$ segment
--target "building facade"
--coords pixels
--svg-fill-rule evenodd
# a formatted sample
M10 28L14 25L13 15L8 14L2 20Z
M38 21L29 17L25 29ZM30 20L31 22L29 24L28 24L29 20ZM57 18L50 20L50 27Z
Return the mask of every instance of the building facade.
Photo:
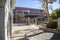
M43 22L45 19L45 15L44 10L40 9L29 8L23 7L16 7L14 10L14 17L15 23L17 19L16 18L17 13L18 14L24 16L24 18L25 22L29 22L29 24L32 24L37 23L38 19L42 20Z
M13 15L13 10L15 7L15 0L0 0L0 40L10 40L10 35L12 24L13 20L12 22L13 17L12 19Z

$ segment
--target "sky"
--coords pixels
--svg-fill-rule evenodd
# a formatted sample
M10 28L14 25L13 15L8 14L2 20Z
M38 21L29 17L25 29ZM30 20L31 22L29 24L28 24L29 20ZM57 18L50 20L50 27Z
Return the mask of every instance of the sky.
M42 4L38 2L40 1L32 0L16 0L16 7L26 7L31 8L42 9L41 5ZM52 4L48 4L53 6L53 10L58 8L60 7L60 3L59 5L58 2L59 1L55 2ZM49 14L50 13L53 11L51 10L49 10Z

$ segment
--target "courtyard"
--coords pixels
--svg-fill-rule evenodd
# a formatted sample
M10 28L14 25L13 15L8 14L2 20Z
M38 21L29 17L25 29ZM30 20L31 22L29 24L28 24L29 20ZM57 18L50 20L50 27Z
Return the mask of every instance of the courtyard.
M60 40L60 34L51 32L48 32L43 30L39 30L39 26L41 27L43 26L39 25L38 27L38 25L34 25L34 24L31 25L19 26L16 24L14 24L12 28L12 33L11 40Z
M60 40L60 0L40 0L42 1L38 0L40 1L32 0L0 0L0 40ZM24 23L25 24L20 24L20 23Z

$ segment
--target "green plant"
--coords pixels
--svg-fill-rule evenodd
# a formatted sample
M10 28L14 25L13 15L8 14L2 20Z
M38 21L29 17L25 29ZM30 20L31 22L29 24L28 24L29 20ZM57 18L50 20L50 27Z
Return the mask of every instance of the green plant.
M18 20L20 20L24 18L22 15L18 14L16 14L17 21Z
M52 11L51 17L53 20L58 18L59 16L60 18L60 8L58 9L56 9Z
M47 24L48 29L49 28L56 29L58 26L56 21L52 22L54 21L50 22Z
M60 31L57 27L56 29L59 33Z
M41 22L42 21L37 21L37 24L40 24Z

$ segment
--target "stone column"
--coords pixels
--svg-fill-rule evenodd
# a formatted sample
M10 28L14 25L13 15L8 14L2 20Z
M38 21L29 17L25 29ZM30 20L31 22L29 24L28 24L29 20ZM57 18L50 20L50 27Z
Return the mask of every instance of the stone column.
M12 36L12 32L13 22L13 10L11 10L10 13L11 14L10 17L10 36Z
M35 23L37 26L37 18L35 16Z
M34 24L35 22L35 18L33 16L31 19L31 24Z
M27 24L27 20L28 22L27 18L25 18L26 20L26 26Z
M58 30L60 30L60 18L58 18Z
M32 18L32 22L31 20L32 24L36 23L33 21L36 19Z
M30 18L28 16L27 20L27 24L30 25Z

